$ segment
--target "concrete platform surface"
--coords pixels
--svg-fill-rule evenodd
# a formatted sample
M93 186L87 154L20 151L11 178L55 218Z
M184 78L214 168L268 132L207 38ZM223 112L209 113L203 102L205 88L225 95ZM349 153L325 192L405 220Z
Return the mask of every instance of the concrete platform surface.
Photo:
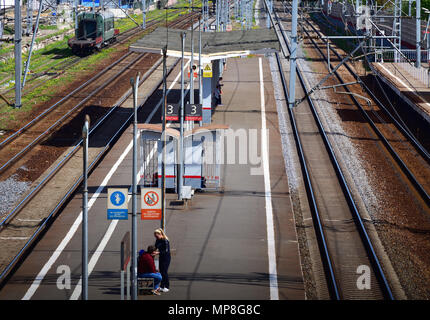
M422 68L418 69L407 63L373 63L373 65L379 74L380 78L398 94L419 114L428 122L430 123L430 75L426 69Z
M223 105L216 108L213 115L213 123L230 125L233 134L241 130L246 132L248 149L245 163L239 163L239 148L244 147L243 141L236 140L236 160L234 164L226 164L221 167L223 192L210 191L196 194L190 203L183 208L172 205L169 200L166 230L171 242L172 260L169 271L171 291L160 296L138 296L141 300L179 299L305 299L298 247L281 146L276 107L268 62L262 57L239 59L229 59L224 74ZM35 248L0 292L0 299L76 299L80 298L81 252L81 226L79 216L81 209L81 195L77 192ZM131 128L129 128L90 176L89 183L89 196L91 208L89 212L89 299L120 299L120 242L125 233L131 229L131 221L107 221L106 216L106 186L131 186L132 157L131 150ZM138 220L138 243L139 249L154 243L153 230L159 226L159 221L144 221ZM159 98L148 99L146 117L157 103ZM169 78L169 86L179 88L171 82L177 79L179 71L177 67ZM152 122L159 122L160 114L155 113ZM71 280L70 287L67 282L67 270L70 270ZM250 150L256 153L257 157L250 157ZM168 194L169 199L175 199L175 194ZM253 148L253 133L257 142ZM266 125L267 131L259 130ZM251 164L250 159L258 160Z

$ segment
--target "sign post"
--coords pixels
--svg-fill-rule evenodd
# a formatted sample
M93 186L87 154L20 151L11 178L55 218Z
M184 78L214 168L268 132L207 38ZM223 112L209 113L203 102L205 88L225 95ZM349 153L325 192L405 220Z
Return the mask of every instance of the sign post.
M161 220L161 188L141 188L141 220Z
M128 188L108 188L107 207L107 219L111 220L115 219L124 220L128 220L128 203L127 199L128 193Z
M131 78L130 80L133 92L133 105L134 109L133 132L133 154L132 177L132 265L132 287L132 300L137 300L137 176L137 111L137 101L140 72L136 77L136 79Z
M184 92L184 55L185 41L186 33L182 31L181 36L181 47L182 51L181 58L181 97L180 120L180 130L179 153L179 168L177 178L177 184L178 200L182 200L183 173L183 159L184 141L183 137L184 131Z
M86 115L84 124L82 132L83 142L83 198L82 231L82 300L88 300L88 188L87 184L88 176L88 139L89 133L90 119L88 115ZM19 81L18 84L19 87Z
M167 99L167 95L166 91L167 87L166 79L167 75L166 65L167 51L167 44L163 49L163 110L162 115L163 113L162 128L162 161L161 165L162 167L161 171L162 177L161 184L162 196L161 203L162 207L162 211L161 228L166 231L166 211L165 209L166 205L166 201L165 197L166 193L165 182L165 172L166 152L165 147L166 149L166 121L167 116L166 111Z
M125 287L124 282L124 274L127 270L127 300L129 300L130 296L129 276L128 267L131 258L130 255L130 232L127 232L124 236L121 242L120 253L121 251L121 300L124 300L124 291Z

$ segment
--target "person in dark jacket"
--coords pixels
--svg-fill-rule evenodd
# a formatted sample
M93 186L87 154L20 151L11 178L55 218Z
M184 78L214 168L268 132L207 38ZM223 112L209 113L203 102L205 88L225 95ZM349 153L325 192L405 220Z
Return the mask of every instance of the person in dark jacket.
M170 243L168 238L164 232L163 229L159 228L154 231L154 235L156 239L155 246L159 252L159 267L161 275L162 275L161 288L160 290L163 292L170 292L169 286L168 270L170 263L171 259L170 250Z
M160 292L160 284L162 277L160 273L156 269L154 261L154 257L157 253L157 247L150 245L152 246L148 246L147 251L142 253L139 257L138 262L138 278L154 278L154 289L153 294L160 295L159 290Z

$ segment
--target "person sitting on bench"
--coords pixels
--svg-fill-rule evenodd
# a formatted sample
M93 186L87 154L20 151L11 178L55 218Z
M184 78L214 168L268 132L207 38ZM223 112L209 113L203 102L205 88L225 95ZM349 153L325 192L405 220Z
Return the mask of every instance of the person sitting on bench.
M138 265L138 278L154 278L154 287L153 294L160 295L160 288L159 288L162 277L160 273L156 270L154 261L154 257L158 252L156 247L151 245L152 246L148 246L147 251L139 256Z

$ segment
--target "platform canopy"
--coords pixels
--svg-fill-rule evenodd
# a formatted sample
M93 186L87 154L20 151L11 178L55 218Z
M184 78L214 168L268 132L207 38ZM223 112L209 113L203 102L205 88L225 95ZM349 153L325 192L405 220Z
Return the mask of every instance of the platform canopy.
M273 29L268 29L263 28L259 29L231 31L229 32L202 32L201 36L202 40L202 60L206 62L219 59L240 56L245 56L251 54L262 54L280 51L280 46L277 37ZM181 33L186 32L184 57L191 58L191 30L174 29L162 27L159 27L151 33L145 36L130 46L130 51L137 52L146 52L162 54L162 50L167 40L167 56L181 57ZM199 37L198 31L194 31L194 58L198 59Z

